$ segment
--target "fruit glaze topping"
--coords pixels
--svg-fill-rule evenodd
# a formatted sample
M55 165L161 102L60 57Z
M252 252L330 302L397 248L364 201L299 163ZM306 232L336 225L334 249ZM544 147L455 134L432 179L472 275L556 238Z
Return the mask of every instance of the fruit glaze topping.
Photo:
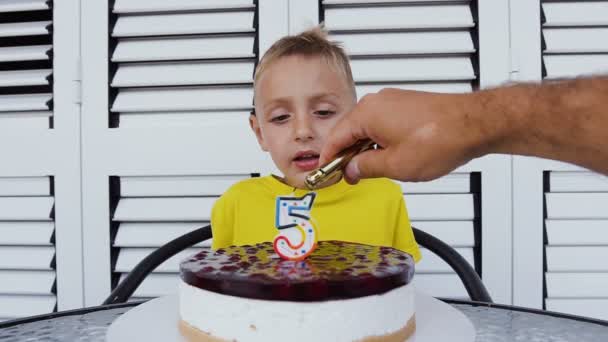
M389 247L382 247L337 241L323 241L318 243L316 250L303 261L283 260L276 254L272 242L267 242L254 245L234 246L213 251L208 248L185 260L180 265L181 277L188 284L205 290L228 295L258 299L288 301L320 301L336 299L355 298L383 293L412 282L414 272L414 262L411 255Z

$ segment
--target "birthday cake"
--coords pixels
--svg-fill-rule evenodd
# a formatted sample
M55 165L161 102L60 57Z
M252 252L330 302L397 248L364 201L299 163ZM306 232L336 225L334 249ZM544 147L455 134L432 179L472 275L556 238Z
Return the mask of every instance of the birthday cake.
M415 330L415 315L413 280L414 262L410 255L392 248L335 241L316 242L316 249L303 260L285 260L278 256L272 243L268 242L250 246L234 246L216 250L206 249L180 263L181 280L179 290L180 330L187 339L199 341L292 341L405 341Z

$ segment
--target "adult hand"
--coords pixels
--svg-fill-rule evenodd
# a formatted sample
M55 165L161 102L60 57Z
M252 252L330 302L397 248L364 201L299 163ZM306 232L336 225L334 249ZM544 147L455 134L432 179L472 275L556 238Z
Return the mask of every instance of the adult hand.
M494 122L491 127L477 117L478 110L470 110L469 106L476 105L479 101L471 101L471 94L445 94L410 91L395 89L384 89L377 93L364 96L352 111L337 124L322 150L320 160L322 166L339 152L359 140L370 139L377 143L381 148L364 152L354 157L345 169L345 178L351 184L356 183L362 178L386 177L406 181L421 181L430 180L446 174L473 158L484 154L484 147L490 143L491 131L501 122Z

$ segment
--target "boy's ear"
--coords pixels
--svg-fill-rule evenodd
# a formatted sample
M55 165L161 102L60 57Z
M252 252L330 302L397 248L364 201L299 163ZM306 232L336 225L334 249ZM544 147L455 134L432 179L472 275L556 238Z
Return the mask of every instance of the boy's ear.
M263 151L268 152L268 149L265 143L265 141L261 131L257 116L255 115L250 115L249 120L250 126L254 133L255 133L258 143Z

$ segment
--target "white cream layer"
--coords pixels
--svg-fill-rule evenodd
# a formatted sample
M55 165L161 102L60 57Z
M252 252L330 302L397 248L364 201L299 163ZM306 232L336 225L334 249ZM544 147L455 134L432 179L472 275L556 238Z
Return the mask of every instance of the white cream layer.
M275 301L244 298L220 294L200 289L180 281L179 289L180 315L183 320L192 326L219 338L241 342L274 341L306 342L315 341L356 341L366 337L386 335L403 328L415 312L413 283L400 287L383 294L350 299L315 302L299 302Z

